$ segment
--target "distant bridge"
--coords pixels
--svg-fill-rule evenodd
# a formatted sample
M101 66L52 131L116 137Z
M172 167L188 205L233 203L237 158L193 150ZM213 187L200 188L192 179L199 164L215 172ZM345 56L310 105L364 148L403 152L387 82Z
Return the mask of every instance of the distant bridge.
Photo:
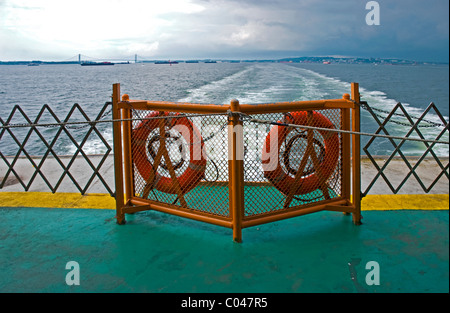
M98 62L105 61L128 62L132 62L136 63L153 60L149 57L145 57L137 55L137 54L129 56L113 58L98 58L89 56L82 54L77 54L68 59L67 59L63 61L72 62L76 62L80 63L84 61L94 61Z

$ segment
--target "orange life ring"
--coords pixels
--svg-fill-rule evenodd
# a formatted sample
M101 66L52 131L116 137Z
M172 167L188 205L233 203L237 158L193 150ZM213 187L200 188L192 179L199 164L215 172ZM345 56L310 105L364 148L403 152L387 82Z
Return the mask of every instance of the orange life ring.
M185 194L196 186L204 176L206 165L206 160L203 151L204 142L199 131L191 121L185 116L180 118L167 118L166 125L173 129L177 130L189 145L189 164L185 170L177 179L182 192ZM149 159L147 153L148 138L152 131L160 126L160 119L146 119L159 116L159 112L151 112L132 132L132 154L133 162L144 180L147 182L153 169L153 164ZM166 177L158 173L154 173L156 174L153 187L162 192L172 194L177 194L177 190L174 182L170 177ZM162 114L167 115L167 113Z
M289 194L292 184L294 184L294 178L284 171L280 163L279 157L280 149L287 136L292 129L285 126L274 126L270 131L266 139L263 147L262 164L264 175L275 187L285 195ZM336 168L340 153L340 142L338 134L334 132L328 132L320 129L319 132L323 138L324 147L321 152L322 156L320 161L321 175L322 179L325 181L332 175ZM320 186L319 175L314 171L304 172L297 187L294 192L295 195L307 194L321 187ZM286 123L301 125L307 125L307 111L291 112L286 118ZM330 120L320 113L313 111L312 120L312 125L321 128L335 128ZM271 137L274 140L271 145Z

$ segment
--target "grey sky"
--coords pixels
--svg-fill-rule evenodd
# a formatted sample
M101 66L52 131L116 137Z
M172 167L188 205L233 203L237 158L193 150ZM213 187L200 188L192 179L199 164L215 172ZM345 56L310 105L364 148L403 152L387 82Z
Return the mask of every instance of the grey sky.
M422 61L448 61L449 49L449 0L380 0L380 26L370 26L366 24L366 1L356 0L221 0L167 0L163 1L121 0L0 0L0 60L36 59L51 60L65 60L79 53L98 58L128 57L135 54L151 58L273 58L295 56L334 55L411 59Z

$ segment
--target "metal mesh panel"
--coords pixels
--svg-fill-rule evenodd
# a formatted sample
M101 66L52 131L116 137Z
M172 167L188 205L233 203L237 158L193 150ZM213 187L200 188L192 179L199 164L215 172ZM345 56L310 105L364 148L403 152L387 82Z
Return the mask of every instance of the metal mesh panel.
M35 117L27 115L20 106L16 105L4 121L0 116L0 126L6 127L0 129L0 189L19 183L25 191L44 191L49 190L54 193L61 189L67 192L77 191L83 194L90 192L100 193L105 191L114 196L114 187L109 176L109 164L113 162L109 157L112 149L107 139L109 124L98 124L101 120L110 115L112 103L106 102L100 109L96 117L89 117L86 111L78 104L73 104L65 117L47 105L42 106ZM95 143L101 154L93 156L89 148L90 143ZM60 151L65 151L73 149L68 156L59 155ZM22 126L17 128L8 128L8 125ZM71 123L78 123L78 125L68 125Z
M286 209L340 197L342 187L341 144L341 135L333 132L317 131L308 131L297 128L281 126L275 126L251 123L244 123L244 170L245 216L248 217ZM341 129L341 115L340 110L336 110L325 110L312 112L309 120L307 111L287 113L267 114L258 115L258 119L321 127ZM297 175L300 166L302 168L301 173Z
M222 217L229 217L227 138L227 116L180 117L179 113L163 113L141 110L132 110L133 118L142 119L133 121L131 137L134 193L136 197L185 208Z
M362 195L366 196L378 180L382 178L393 194L397 194L409 179L414 178L423 191L428 194L440 179L445 177L449 178L449 162L445 165L445 158L439 157L436 153L437 151L435 143L430 143L424 142L422 145L416 146L416 151L423 154L417 157L415 162L411 162L402 150L406 143L406 139L417 134L419 138L424 139L426 135L423 131L430 128L434 130L431 135L431 139L438 140L449 135L449 124L434 103L431 103L423 113L419 116L412 116L400 102L390 111L383 110L371 107L365 102L361 102L362 108L368 111L379 127L375 133L378 134L390 135L389 126L394 126L398 125L411 127L406 134L404 139L398 142L390 138L381 140L391 143L393 152L379 165L370 151L370 147L379 143L379 138L371 137L363 148L363 150L375 168L377 173L362 190ZM389 167L396 154L404 161L399 165L404 169L400 176L393 178L388 178ZM426 168L430 165L425 166L423 161L427 160L427 155L429 161L436 164L437 171L436 176L429 176L429 169L425 169L428 175L419 175L420 167ZM435 120L432 121L426 117L436 115ZM397 186L394 186L393 181L399 182ZM380 115L380 113L386 114L386 116ZM428 177L432 177L432 182ZM401 120L397 120L400 116Z

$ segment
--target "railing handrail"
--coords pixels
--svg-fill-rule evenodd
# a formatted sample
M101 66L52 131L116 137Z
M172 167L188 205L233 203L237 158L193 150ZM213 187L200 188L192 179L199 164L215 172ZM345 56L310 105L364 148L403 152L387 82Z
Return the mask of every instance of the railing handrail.
M270 103L246 104L240 104L239 107L241 113L256 114L273 113L288 112L294 110L314 110L338 108L353 108L355 104L350 98L349 94L344 94L342 99L311 100L299 101L290 101ZM118 108L130 108L142 110L149 109L157 111L174 111L184 113L224 113L231 109L231 104L205 104L185 102L154 101L130 99L128 95L123 95L122 100L118 104Z

